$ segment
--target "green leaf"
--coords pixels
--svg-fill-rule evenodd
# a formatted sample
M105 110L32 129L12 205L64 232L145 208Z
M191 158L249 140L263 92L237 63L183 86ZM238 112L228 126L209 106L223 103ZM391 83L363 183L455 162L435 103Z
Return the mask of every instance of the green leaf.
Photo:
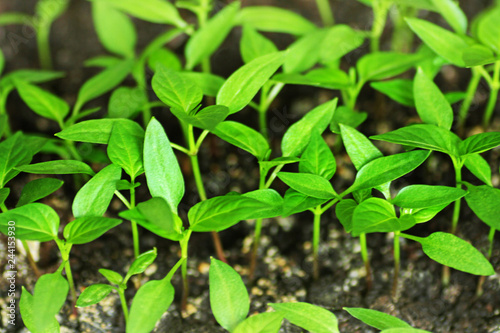
M89 180L76 194L72 206L73 214L75 218L87 216L102 216L107 210L116 190L116 183L121 177L121 169L118 165L111 164L104 168Z
M337 218L344 228L344 229L348 234L353 230L353 221L352 223L354 211L358 205L355 200L351 199L345 199L336 204L335 210L335 214Z
M374 140L380 140L403 145L430 150L439 151L452 156L458 157L459 146L461 146L459 137L448 130L436 126L431 124L414 124L416 125L407 126L381 135L371 136L370 138Z
M355 129L351 127L346 125L340 124L341 134L344 145L349 157L357 170L359 170L367 163L383 156L381 152L372 144L368 138L361 133Z
M482 14L477 24L477 35L480 41L484 44L488 46L492 49L498 54L500 54L500 28L498 24L500 17L500 7L496 6Z
M282 322L284 317L281 313L277 312L267 312L263 313L260 313L247 318L243 321L234 329L233 333L278 333L281 327Z
M61 125L65 117L69 111L69 105L64 100L38 87L22 81L15 81L16 87L21 97L31 110L41 116L59 122Z
M417 224L418 223L424 223L429 221L433 218L447 206L449 204L445 204L447 205L435 206L421 209L401 208L401 214L409 214L413 217Z
M134 275L140 274L142 273L153 263L157 256L157 251L155 247L154 249L143 253L137 257L131 265L124 280L124 283L128 283L126 282Z
M99 269L98 271L111 283L117 285L121 284L123 280L123 277L118 273L114 271L106 269Z
M464 50L470 45L460 36L438 26L430 22L416 18L405 18L410 27L423 41L427 45L436 53L453 64L463 68L465 64L462 58L462 53L456 50Z
M363 34L351 28L349 25L337 24L333 27L328 29L327 34L320 47L320 57L321 63L328 65L338 61L343 56L361 46L364 41Z
M249 25L260 31L287 33L294 35L303 35L318 28L314 24L300 15L288 10L276 7L268 6L251 6L247 7L244 7L239 13L237 21L242 25Z
M49 206L39 203L31 203L8 211L0 214L0 231L5 234L7 234L10 221L15 221L15 234L17 239L24 240L35 240L43 242L57 239L59 224L60 223L58 214Z
M112 163L124 169L127 174L131 176L132 180L144 172L143 161L143 147L145 132L137 123L133 122L128 126L124 125L121 123L114 123L108 144L107 151L108 156Z
M369 85L376 90L386 95L390 98L399 103L405 106L414 107L415 103L413 92L413 81L406 79L392 79L394 80L385 81L373 82Z
M406 54L394 52L376 52L364 56L357 62L356 66L359 77L359 81L364 82L375 80L380 80L401 74L414 66L417 62L421 60L421 56L417 54Z
M287 74L280 73L273 76L272 80L275 81L287 84L302 85L325 88L326 89L341 89L348 88L350 85L349 79L346 73L341 70L333 68L316 68L303 75L295 73Z
M500 145L500 132L487 132L473 135L469 137L460 143L460 149L459 149L461 156L472 154L481 153L494 148Z
M236 23L235 21L236 15L240 7L240 2L233 2L217 13L202 27L193 34L189 39L185 47L186 63L186 69L191 70L198 64L205 59L209 58L212 53L218 49Z
M291 156L293 157L300 156L308 144L310 139L310 135L314 132L322 133L330 123L334 114L337 104L338 99L336 97L335 99L320 105L307 113L307 114L298 121L289 127L283 137L281 145L283 156Z
M432 333L432 332L424 330L412 328L392 328L381 331L380 333Z
M10 193L10 188L9 188L3 187L5 188L0 188L0 205L2 205L8 197Z
M59 332L59 326L55 318L55 316L62 308L66 300L69 289L69 285L66 279L57 272L55 273L42 275L36 283L33 295L30 294L23 288L20 305L21 310L21 314L26 325L29 330L34 333L43 332Z
M308 196L321 199L331 199L335 197L336 193L331 184L328 180L320 176L312 174L304 173L300 173L280 172L277 177L293 189Z
M98 303L102 300L109 295L109 293L115 289L115 288L109 285L105 284L94 284L86 288L85 288L78 298L76 305L78 307L86 307Z
M108 108L108 114L110 118L134 118L142 109L144 105L148 102L146 96L144 92L141 88L137 87L133 88L127 87L119 87L113 91L110 98Z
M337 319L333 313L321 307L306 303L299 302L295 303L271 303L268 305L277 311L282 313L287 320L303 329L312 333L339 333L338 324Z
M84 66L87 67L100 67L107 68L115 65L121 62L123 60L119 57L115 56L98 56L91 58L84 61Z
M86 174L93 176L95 173L90 166L83 162L75 160L56 160L20 166L16 168L17 170L28 173L41 174Z
M323 41L326 37L327 31L323 29L317 29L303 36L293 43L292 43L288 49L285 61L283 65L283 69L284 73L299 73L311 68L319 61L321 49L318 45L322 45Z
M119 225L122 221L118 219L94 216L85 216L76 219L66 225L64 229L64 237L68 243L75 244L83 244L88 243L98 238L109 230Z
M160 48L151 52L148 58L148 65L154 73L160 66L177 71L182 71L182 65L177 55L173 52L166 48Z
M178 27L186 27L187 23L181 18L175 6L168 1L162 0L141 0L139 4L136 0L91 0L96 3L96 1L108 4L137 18L153 23L172 24Z
M23 188L18 202L16 207L18 207L34 202L43 198L51 194L57 190L65 183L61 180L53 178L42 178L40 179L36 179L26 184Z
M283 216L289 216L309 209L325 203L328 199L320 199L303 194L290 188L285 193L284 199Z
M111 90L122 82L131 71L134 63L133 60L124 60L116 65L109 67L86 81L80 89L78 95L77 100L73 109L80 110L84 104L102 95Z
M433 124L445 129L450 130L453 122L453 111L450 105L435 83L428 78L421 68L419 68L415 77L413 89L415 98L415 102L418 114L424 123Z
M16 176L19 172L15 167L24 164L29 163L34 153L31 153L26 145L27 137L20 132L18 132L0 143L0 188L4 187L10 180Z
M493 63L498 60L490 49L480 44L475 44L463 50L462 56L464 63L466 67L481 66Z
M446 205L465 196L467 192L459 188L443 186L419 185L411 185L403 188L392 201L393 204L400 207L417 209Z
M39 27L43 25L49 25L60 16L62 15L67 8L70 0L63 0L56 2L49 0L41 0L37 2L35 9L35 13L37 21L34 25L35 27Z
M299 164L299 171L302 173L309 173L317 175L329 180L332 178L336 170L336 162L332 152L320 134L314 131L311 135L311 139L308 145L302 155Z
M296 157L278 157L268 161L269 160L259 161L259 165L261 166L261 176L266 176L271 169L272 168L276 166L284 165L294 163L296 163L300 161L300 159Z
M221 261L211 258L211 263L209 271L210 293L210 303L212 312L216 320L222 327L231 332L247 317L250 306L249 296L245 286L239 274L228 265Z
M144 146L144 166L148 187L150 192L153 197L161 197L165 199L170 206L172 212L176 213L178 205L184 194L184 180L176 157L171 147L170 142L161 124L154 118L152 118L146 130Z
M14 88L14 81L18 80L25 81L31 83L40 83L45 82L59 78L64 77L64 73L62 72L23 69L11 72L4 75L0 81L0 86L9 91Z
M213 132L218 137L231 144L248 152L254 156L260 161L263 161L266 157L270 148L268 142L262 135L262 134L247 126L238 122L230 121L225 121L217 125L217 126Z
M185 76L179 75L179 73L174 70L167 68L163 66L159 66L153 77L152 86L154 91L161 101L173 108L177 108L184 111L185 113L189 113L193 109L200 103L203 97L203 93L200 87L196 83Z
M94 119L80 122L66 128L62 131L54 135L62 139L74 141L102 144L108 144L113 127L116 123L120 123L125 126L129 127L131 132L135 126L134 121L127 119Z
M355 111L346 106L339 106L336 110L330 125L330 129L333 133L340 134L340 129L339 124L343 124L355 128L362 124L367 118L367 113L363 112Z
M365 165L358 171L354 184L347 190L345 194L349 193L353 191L368 188L373 188L399 178L412 171L425 161L431 152L421 150L417 150L384 157L381 157L371 161Z
M235 113L239 111L249 104L261 88L284 62L284 52L277 52L262 56L253 60L235 71L225 82L218 92L216 99L216 104L220 105L224 105L229 108L231 113Z
M467 30L467 18L457 3L451 0L432 0L432 4L435 6L438 11L445 19L452 28L459 34L466 34Z
M475 275L493 275L495 272L491 264L479 251L466 241L450 233L436 232L425 238L423 238L402 234L401 236L417 241L422 245L423 252L432 259L443 265Z
M208 73L194 72L181 72L180 75L184 76L197 84L202 90L204 95L212 97L216 97L218 92L224 83L226 81L222 77Z
M103 1L96 1L92 3L92 15L95 29L100 41L107 50L118 55L128 58L134 57L137 37L133 23L127 15L113 7L113 6Z
M409 324L402 320L398 318L382 312L370 309L358 308L354 308L344 307L343 309L349 313L352 316L366 324L375 328L382 330L392 328L412 328Z
M240 44L240 52L243 60L246 64L257 58L268 54L277 52L278 50L274 43L256 31L253 27L249 25L243 26L242 36Z
M179 217L172 212L170 207L163 197L156 197L138 204L136 208L128 211L121 212L119 216L138 223L143 227L156 234L164 238L176 241L182 239L182 222Z
M491 181L492 176L491 169L488 162L479 154L471 154L466 156L464 165L470 172L487 185L492 186L492 179Z
M472 211L485 223L492 228L500 231L500 222L499 218L500 214L500 190L487 185L476 186L466 183L469 192L465 199Z
M214 131L218 124L224 121L230 113L230 110L226 106L218 105L212 105L200 110L195 113L192 110L191 114L188 114L183 111L176 108L171 108L171 112L180 120L195 127L208 130L210 131Z

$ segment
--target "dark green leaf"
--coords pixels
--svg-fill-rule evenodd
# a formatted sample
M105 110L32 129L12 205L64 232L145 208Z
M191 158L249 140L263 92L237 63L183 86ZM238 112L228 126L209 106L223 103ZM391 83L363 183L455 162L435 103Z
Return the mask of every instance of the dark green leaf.
M217 321L222 327L231 332L247 317L250 306L249 296L245 286L239 274L228 265L211 257L211 263L209 271L210 293L210 303L213 314Z
M77 244L83 244L88 243L98 238L109 230L119 225L122 221L118 219L114 219L105 217L89 216L91 217L86 216L75 219L64 227L64 237L68 243Z
M472 154L481 153L494 148L500 145L500 132L487 132L473 135L469 137L460 143L460 147L459 151L462 156Z
M252 154L260 161L264 160L266 157L270 148L268 142L260 133L245 125L234 121L224 121L217 126L213 132L216 135L225 141Z
M298 326L307 331L314 333L339 333L338 324L337 319L333 313L321 307L306 303L299 302L295 303L271 303L268 305L277 311L283 314L285 318L293 324Z
M309 173L318 175L328 180L332 178L336 170L336 162L332 152L320 134L314 131L311 135L311 139L301 157L299 164L299 171L302 173Z
M216 128L218 124L225 120L228 115L230 114L230 110L226 106L218 105L212 105L198 111L194 115L192 111L191 114L188 114L183 111L176 108L171 108L171 112L180 120L186 123L202 129L212 131Z
M154 249L143 253L137 257L131 265L124 280L124 283L128 283L126 282L134 275L140 274L142 273L153 263L157 256L157 251L155 247Z
M446 205L465 196L467 192L459 188L443 186L419 185L409 185L411 186L404 187L392 201L393 204L400 207L417 209Z
M464 165L470 172L487 185L492 186L492 179L491 181L492 176L491 169L489 164L481 155L477 154L471 154L466 156Z
M86 216L101 216L106 212L116 190L116 183L121 177L121 167L111 164L103 169L94 176L77 192L72 205L73 214L76 218Z
M23 188L18 202L16 207L18 207L34 202L43 198L51 194L57 190L65 183L61 180L52 178L42 178L40 179L36 179L26 184Z
M372 144L368 138L361 133L355 129L349 126L342 124L340 124L341 133L345 148L350 158L356 169L356 170L360 170L364 165L371 161L383 156L381 152Z
M124 169L127 174L131 176L132 180L144 172L143 161L143 147L145 131L136 123L130 123L130 126L126 126L121 123L116 123L113 127L108 144L107 153L112 163Z
M272 53L277 52L278 50L274 43L257 32L253 27L249 25L245 25L243 28L242 36L240 44L240 50L242 58L246 64L247 63L261 56Z
M343 124L355 128L362 124L367 118L367 113L363 112L355 111L346 106L339 106L336 110L331 123L330 128L331 132L339 134L340 130L339 124Z
M309 209L325 203L328 199L320 199L312 197L306 195L296 191L290 188L285 193L284 199L283 216L289 216Z
M298 121L289 127L283 137L281 145L283 156L291 156L293 157L300 156L309 142L311 133L316 132L322 134L331 121L337 105L337 97L335 99L320 105L307 113L307 114Z
M0 214L0 231L5 234L8 234L9 221L15 221L15 235L17 239L24 240L35 240L43 242L57 239L59 224L60 223L58 214L49 206L39 203L32 203L8 211Z
M335 208L335 213L337 218L344 228L347 233L351 232L353 228L353 222L352 224L353 215L354 211L358 205L353 199L345 199L338 202Z
M392 328L410 328L410 325L404 321L398 318L382 312L370 309L358 308L352 308L344 307L343 309L346 311L352 316L366 324L375 328L382 330Z
M284 52L275 52L277 53L268 54L255 59L235 71L226 81L220 89L216 98L216 104L220 105L224 105L229 108L231 113L235 113L239 111L249 104L261 88L271 77L283 63L284 59Z
M59 174L57 175L66 174L87 174L92 176L96 174L90 167L90 166L83 162L75 160L54 160L56 161L51 161L32 164L20 166L16 168L17 170L28 173L41 174Z
M482 221L492 228L500 231L500 190L487 185L476 186L466 183L469 192L465 199L471 209Z
M76 303L76 307L86 307L98 303L106 297L107 297L110 292L115 288L106 284L94 284L84 289L84 290L80 295Z
M178 204L179 204L184 194L184 180L176 157L171 147L170 142L161 124L153 117L147 128L145 137L144 150L144 166L148 187L150 192L153 197L161 197L165 199L170 206L172 212L176 213Z

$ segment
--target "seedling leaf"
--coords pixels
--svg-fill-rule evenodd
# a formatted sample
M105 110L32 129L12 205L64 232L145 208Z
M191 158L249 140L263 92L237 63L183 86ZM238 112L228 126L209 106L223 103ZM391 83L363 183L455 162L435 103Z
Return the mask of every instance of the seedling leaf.
M318 175L328 180L332 178L336 170L336 162L333 154L328 146L320 134L316 132L312 132L310 141L302 155L299 164L299 171L302 173L309 173Z
M305 195L291 188L286 191L284 198L283 216L289 216L306 210L315 207L324 203L328 199L320 199Z
M491 169L488 163L481 155L477 154L471 154L466 156L464 164L466 168L480 180L487 185L492 186L492 179L491 181L492 176Z
M268 54L273 53L278 51L277 47L269 40L256 31L253 27L249 25L245 25L243 28L242 36L240 44L240 52L243 59L246 64L253 60L261 56Z
M417 209L446 205L465 196L467 192L459 188L443 186L419 185L409 185L411 186L404 187L392 201L393 204L400 207Z
M345 199L336 204L335 210L335 214L337 218L344 228L345 231L349 233L353 230L353 222L352 222L354 211L358 205L355 200L351 199Z
M230 110L226 106L220 105L212 105L199 110L194 115L185 113L185 112L174 107L170 111L180 120L195 127L208 130L213 132L217 125L226 119L226 117L230 114Z
M280 329L284 316L278 312L265 312L247 318L243 321L234 329L233 333L278 333Z
M283 65L283 69L284 73L299 73L311 68L319 61L321 49L318 45L322 45L324 39L325 39L327 31L323 29L317 29L305 35L300 38L289 46L286 59Z
M469 137L460 143L460 147L459 151L462 156L466 155L471 154L481 153L496 147L500 145L500 132L487 132L473 135Z
M0 214L0 231L5 234L7 233L9 225L9 221L15 221L16 237L21 240L35 240L43 242L57 239L59 224L60 223L58 214L49 206L39 203L32 203L8 211Z
M87 174L92 176L96 174L90 167L90 166L83 162L74 160L56 160L54 161L50 161L20 166L15 168L18 170L26 173L41 174L59 174L57 175L66 174Z
M157 256L157 251L155 247L154 249L143 253L136 258L130 267L125 278L124 279L124 283L128 283L126 282L134 275L140 274L142 273L153 263Z
M111 133L114 125L118 123L126 127L132 132L134 131L133 126L134 128L137 124L131 120L127 119L94 119L80 122L66 128L62 131L55 134L59 138L67 140L92 143L101 144L108 144Z
M312 333L339 333L338 324L337 319L333 313L323 308L307 303L298 302L296 303L274 303L268 304L275 310L283 314L285 318L293 324L298 326Z
M277 177L293 189L308 196L321 199L331 199L335 197L336 193L331 184L328 180L322 177L317 175L304 173L300 173L280 172Z
M217 125L213 133L225 141L252 154L260 161L265 159L270 148L268 142L259 132L243 124L232 121L225 121Z
M485 12L481 17L477 24L477 35L480 41L484 44L488 46L492 49L498 54L500 54L500 28L498 23L500 16L500 8L497 6Z
M112 290L115 288L106 284L94 284L86 288L85 288L78 298L76 305L78 307L86 307L98 303L106 297L107 297Z
M412 328L409 324L402 320L398 318L382 312L370 309L358 308L352 308L344 307L343 309L349 313L352 316L366 324L375 328L382 330L392 328Z
M111 283L117 285L121 284L123 280L123 277L118 273L114 271L106 269L99 269L98 271Z
M112 163L124 169L126 173L134 179L144 172L143 161L143 147L145 132L137 123L133 122L128 126L118 122L113 126L109 140L107 150L108 156Z
M415 65L421 58L421 56L417 54L406 54L394 52L375 52L364 56L357 62L356 66L360 81L365 82L373 80L380 80L401 74Z
M450 0L431 0L432 3L441 14L456 33L461 34L465 34L467 29L467 18L464 13L460 8L457 3Z
M469 192L465 199L471 209L482 221L492 228L500 231L500 222L499 218L500 214L500 190L486 185L476 186L466 183Z
M77 244L83 244L88 243L98 238L106 232L120 224L122 221L118 219L114 219L105 217L89 216L91 217L86 216L75 219L64 227L64 237L68 243Z
M64 182L58 179L52 178L42 178L40 179L36 179L30 182L23 187L19 200L16 207L18 207L34 202L43 198L51 194L57 190L62 186Z
M327 30L327 34L320 47L320 62L327 65L333 63L343 56L361 46L364 40L362 34L356 31L347 25L337 24L333 27Z

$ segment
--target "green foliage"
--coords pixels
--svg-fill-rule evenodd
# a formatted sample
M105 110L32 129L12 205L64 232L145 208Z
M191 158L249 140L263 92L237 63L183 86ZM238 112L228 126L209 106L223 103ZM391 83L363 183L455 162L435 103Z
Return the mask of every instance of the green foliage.
M52 178L39 178L41 179L36 179L26 184L23 188L18 202L16 207L18 207L34 202L43 198L51 194L57 190L62 186L64 182L58 179Z

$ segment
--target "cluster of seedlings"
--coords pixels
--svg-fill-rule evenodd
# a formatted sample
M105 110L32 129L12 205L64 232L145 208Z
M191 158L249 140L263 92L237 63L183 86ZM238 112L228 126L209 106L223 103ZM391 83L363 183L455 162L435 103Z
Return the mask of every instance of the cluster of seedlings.
M401 237L420 243L426 256L444 265L443 286L449 284L450 268L485 277L496 273L490 262L495 231L500 229L500 190L493 187L491 165L481 154L500 145L500 132L489 131L500 87L500 1L469 22L455 0L359 0L373 9L374 19L371 31L356 30L347 25L335 24L328 0L316 0L323 23L321 27L291 11L275 7L259 6L243 7L235 0L213 14L213 0L179 0L174 3L164 0L90 0L96 33L109 54L90 59L84 65L103 69L83 84L73 105L37 85L65 75L52 70L48 41L51 23L66 11L69 0L39 0L34 17L12 12L0 14L0 24L30 24L37 33L41 70L18 70L0 75L0 232L21 242L35 271L26 241L55 242L60 250L61 264L56 272L40 276L35 286L23 287L19 305L24 324L32 332L60 332L56 315L68 299L79 308L96 304L115 291L120 297L127 333L150 332L174 300L173 275L180 269L183 280L183 307L188 299L189 240L193 232L211 232L217 252L210 266L210 304L217 323L230 332L278 332L284 318L309 332L340 332L334 313L309 303L269 303L273 311L249 317L249 295L239 275L224 262L224 254L217 233L245 220L256 220L249 275L255 270L263 220L308 211L313 214L313 278L319 277L320 222L322 214L333 211L347 233L359 238L368 288L373 284L366 239L370 233L392 233L394 241L393 295L397 293ZM254 156L258 163L259 185L254 191L207 198L197 153L208 135L214 135ZM77 295L69 261L72 247L91 242L126 221L131 224L134 259L125 275L105 268L99 270L109 283L91 285ZM315 107L287 129L281 140L281 150L272 151L267 132L267 112L284 86L289 84L311 86L340 92L340 96ZM368 138L356 128L371 116L357 109L358 95L366 84L404 106L415 108L421 122ZM157 256L156 248L140 254L139 228L144 228L162 238L179 243L181 258L162 280L151 280L139 287L131 301L124 294L133 275L142 274ZM64 183L56 177L39 178L27 183L20 194L10 193L9 184L21 173L48 175L73 175L77 192L72 201L72 221L61 221L55 209L38 201L57 191ZM6 108L7 96L14 90L34 113L57 123L60 129L53 137L12 131ZM449 155L457 180L452 184L412 184L395 192L390 183L420 167L433 154ZM210 58L234 28L241 29L240 52L244 64L226 79L212 73ZM469 242L455 235L463 201L491 229L486 257ZM352 316L386 333L423 332L392 316L369 309L345 308ZM466 92L443 93L433 80L445 64L471 69L471 77ZM491 88L483 119L484 132L464 138L471 103L481 79ZM417 224L428 223L448 205L455 205L448 232L436 232L424 237L413 236L410 229ZM137 35L131 17L169 26L139 53L136 47ZM347 188L335 188L336 160L333 152L345 149L356 170L355 179ZM184 134L185 145L172 143L160 122L151 115L154 109L168 108ZM186 177L194 177L200 201L189 209L185 222L179 216L179 205L184 195ZM229 117L247 107L256 109L260 126L258 131ZM368 41L372 50L345 71L341 58ZM390 11L394 12L391 51L380 51L380 39ZM296 39L286 50L279 50L264 32L291 34ZM103 117L93 117L101 108L85 109L87 103L107 93L112 93ZM403 146L402 152L386 156L374 145L375 139ZM439 13L447 24L446 28L416 17L423 10ZM181 35L187 36L182 59L165 45ZM104 217L114 196L127 207L117 218ZM193 175L182 174L175 152L189 156ZM82 156L78 148L81 143L100 145L95 154ZM337 146L332 150L321 135L327 130L337 135ZM40 163L30 163L37 153L60 157ZM474 184L461 180L464 167L477 178ZM290 188L282 194L271 188L278 179ZM148 188L151 198L135 197L139 186ZM415 35L423 42L414 53L410 53ZM135 80L135 86L119 86L129 75ZM186 22L178 9L186 16L193 14L196 24ZM296 165L295 172L280 171L285 165ZM457 118L450 104L461 102ZM0 74L4 66L4 57L0 51ZM147 70L155 72L150 83L146 75ZM479 280L477 292L480 296L484 279ZM410 70L414 78L398 76ZM148 95L151 86L158 99ZM14 208L4 203L17 200Z

